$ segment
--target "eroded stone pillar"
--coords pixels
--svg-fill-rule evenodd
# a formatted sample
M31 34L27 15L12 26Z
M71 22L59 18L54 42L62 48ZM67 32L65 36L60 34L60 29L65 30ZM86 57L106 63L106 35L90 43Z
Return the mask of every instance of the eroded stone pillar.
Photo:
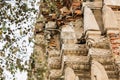
M76 80L76 76L72 68L68 67L65 69L65 80Z
M86 6L85 5L84 12L84 31L91 30L91 31L94 30L99 30L99 27L94 16L94 14L93 14L91 9Z
M92 61L91 72L91 77L92 79L90 80L109 80L106 72L103 66L103 65L96 61Z
M90 47L94 46L92 45L99 41L100 35L101 37L101 32L99 28L99 25L98 25L94 15L92 11L89 7L85 6L84 9L84 31L86 35L87 46L88 45Z

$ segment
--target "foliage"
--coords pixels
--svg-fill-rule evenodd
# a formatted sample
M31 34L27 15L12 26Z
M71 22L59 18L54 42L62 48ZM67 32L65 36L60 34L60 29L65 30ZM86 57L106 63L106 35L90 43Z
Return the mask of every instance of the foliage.
M16 70L18 69L22 70L26 70L28 68L29 60L31 54L33 50L32 50L34 45L33 43L34 41L33 36L34 24L36 20L37 11L34 4L35 3L38 1L34 0L30 2L29 0L29 4L24 1L20 0L16 0L13 2L5 2L4 0L0 0L0 45L0 53L4 53L4 56L0 56L0 66L4 73L3 76L4 76L6 80L11 80L12 78L11 79L7 79L7 76L9 76L4 70L8 71L12 75L13 79L15 78Z

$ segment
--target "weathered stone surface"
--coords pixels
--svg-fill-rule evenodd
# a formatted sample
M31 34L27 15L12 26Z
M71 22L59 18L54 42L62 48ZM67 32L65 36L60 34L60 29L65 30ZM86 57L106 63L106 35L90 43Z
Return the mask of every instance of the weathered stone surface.
M114 34L119 34L119 29L114 29L112 30L107 30L107 34L116 33Z
M111 8L105 5L105 7L104 5L102 11L103 9L103 21L105 29L119 29L118 22L117 24L117 19L115 15L115 14ZM109 14L109 15L108 16L108 14Z
M83 56L81 55L86 56L87 56L88 52L88 49L86 48L82 49L84 48L80 48L77 50L78 49L74 50L63 50L65 56L66 55L70 55L81 56L79 55Z
M119 66L120 68L120 63L119 65L120 61L120 56L116 56L116 62Z
M80 77L76 76L75 80L79 80L79 78Z
M49 51L48 52L48 56L51 57L56 57L60 56L60 51L56 50L57 49L53 49Z
M98 1L96 2L83 2L83 6L87 6L91 8L92 9L98 9L102 8L102 1Z
M35 39L35 44L39 45L44 44L45 44L44 40L44 36L40 34L36 34Z
M83 30L83 25L82 18L80 19L78 19L74 22L73 22L75 33L77 38L80 38L81 34L82 36Z
M114 11L115 15L117 19L118 26L120 26L120 11ZM120 29L120 28L119 27L119 29Z
M92 59L99 62L103 64L112 64L114 62L114 58L111 56L110 55L106 56L102 56L98 55L100 56L96 55L94 55L93 54Z
M39 32L43 30L43 27L46 25L44 23L38 22L40 23L36 23L35 26L35 32Z
M106 49L110 49L110 45L109 40L108 38L100 37L98 37L98 39L94 41L88 40L88 42L87 40L89 46L89 41L91 42L92 46L92 48L97 48ZM94 39L93 37L92 39Z
M64 7L60 9L61 13L62 14L66 13L69 14L71 12L66 8L68 7Z
M114 72L115 68L115 65L111 65L113 64L109 65L105 64L104 66L105 70L109 71L113 70Z
M92 76L92 80L97 80L95 79L100 80L109 80L106 72L103 66L103 65L96 61L92 61L91 72Z
M53 69L55 70L50 70L50 78L57 78L61 76L62 75L62 71L61 70L57 70Z
M65 63L64 62L65 66L66 67L70 67L75 70L89 70L90 66L89 65L89 57L85 56L64 56L63 60Z
M118 0L105 0L104 3L106 5L113 5L120 6L120 1Z
M79 48L80 47L76 44L62 44L62 50L78 50Z
M52 29L56 28L56 22L50 21L45 25L46 29Z
M65 64L65 67L70 67L75 70L84 70L82 71L87 70L89 71L90 69L90 65L87 63L74 62L65 62L66 66Z
M109 49L105 49L95 48L90 48L89 51L89 53L87 54L92 55L104 56L111 55L111 51Z
M97 47L101 47L101 48L109 48L109 44L107 43L107 41L105 41L106 38L102 36L100 34L92 34L87 36L87 40L86 41L87 41L87 46L89 46L89 47L96 47L97 48ZM106 44L102 46L99 46L102 45L100 43ZM106 43L107 43L107 44ZM107 47L108 46L108 47Z
M44 59L44 53L43 49L39 46L35 46L34 51L35 56L33 57L37 60L36 64L38 62L39 63L41 63L39 62L45 60Z
M88 56L64 56L63 60L66 62L66 61L71 62L78 62L85 63L89 63L89 61L90 57Z
M101 31L96 31L98 30L94 31L90 30L92 31L88 31L87 30L86 35L90 36L88 35L101 35Z
M76 39L75 32L73 26L72 22L71 24L70 22L69 24L62 27L61 36L62 39Z
M61 67L61 58L59 57L50 57L52 58L48 58L48 64L51 69L60 69Z
M120 62L117 54L114 58L112 53L118 54L120 50L119 49L120 43L119 39L117 39L116 35L120 33L119 29L119 24L120 18L119 11L115 11L115 10L119 10L119 6L118 5L113 7L114 6L108 5L111 7L109 7L105 5L104 8L102 2L103 0L84 0L86 2L82 3L83 0L67 0L63 0L63 6L61 0L50 0L50 6L48 7L45 3L49 4L49 2L45 2L46 0L41 4L47 7L42 9L46 9L48 10L42 11L42 13L47 20L45 23L45 29L44 34L47 41L46 40L47 47L45 47L43 39L43 37L36 35L37 40L36 44L41 47L37 52L39 53L42 47L45 50L46 48L47 59L48 63L47 64L48 70L46 78L49 80L99 80L110 80L117 80L117 76L118 77L116 65L112 65ZM82 39L86 42L82 43L77 42ZM83 13L83 15L81 15L82 12L81 8L84 8ZM42 59L42 57L37 56L37 59ZM106 1L108 0L104 0L104 4L108 3ZM38 66L39 68L39 62L38 64L37 68ZM92 75L92 79L91 78L91 73ZM104 10L102 10L102 6ZM102 17L103 15L103 19L102 21ZM104 27L103 25L104 22ZM101 34L102 31L102 36Z
M108 77L111 78L115 78L115 80L118 76L116 71L107 71Z
M68 67L65 69L65 80L75 80L76 78L75 74L73 70L74 69L72 69Z
M86 6L84 9L84 31L91 30L99 30L99 27L95 19L94 15L91 10L91 9ZM93 24L94 24L94 25L93 26Z

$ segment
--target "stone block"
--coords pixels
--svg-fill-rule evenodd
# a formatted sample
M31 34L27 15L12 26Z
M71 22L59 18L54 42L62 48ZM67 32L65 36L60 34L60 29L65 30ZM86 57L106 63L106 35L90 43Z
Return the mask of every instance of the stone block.
M109 7L105 5L103 7L103 21L105 29L119 29L119 26L118 25L116 16L113 10Z
M51 69L50 71L50 75L49 75L51 79L54 78L58 78L62 75L62 71L61 70Z
M56 27L56 22L50 21L45 25L46 30L47 29L55 29Z
M95 48L91 48L90 47L89 52L88 54L92 56L93 55L95 55L100 56L98 55L103 56L111 55L111 51L109 49L105 49Z
M61 67L61 58L59 57L50 57L52 58L48 58L48 64L51 69L60 69Z
M94 15L92 11L89 7L85 6L84 11L84 32L86 32L88 30L99 30L99 27L96 20Z

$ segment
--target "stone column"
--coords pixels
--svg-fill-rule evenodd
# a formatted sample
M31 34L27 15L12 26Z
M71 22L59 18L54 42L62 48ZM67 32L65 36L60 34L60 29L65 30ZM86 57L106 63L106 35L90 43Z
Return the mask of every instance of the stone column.
M91 9L86 6L85 5L84 12L84 31L91 30L99 30L99 27L94 16L94 14L93 14Z
M86 39L87 43L87 44L90 48L97 40L98 42L98 37L100 37L101 33L100 28L99 30L99 25L98 25L94 15L92 11L89 7L85 6L84 11L84 31L87 37L87 41Z
M72 68L68 67L65 69L65 80L76 80L76 76ZM78 79L77 78L77 80L78 80Z
M91 72L91 77L92 79L90 80L109 80L106 72L103 66L103 65L96 61L92 61Z

